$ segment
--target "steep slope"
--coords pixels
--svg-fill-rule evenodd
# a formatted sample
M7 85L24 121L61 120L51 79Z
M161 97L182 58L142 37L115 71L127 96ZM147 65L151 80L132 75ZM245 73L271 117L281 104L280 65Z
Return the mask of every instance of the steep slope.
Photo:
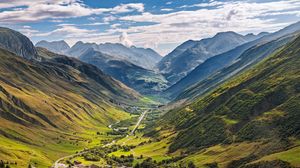
M0 28L0 48L3 48L8 50L18 55L27 59L38 59L36 50L34 46L30 40L25 36L18 32L7 28L1 27Z
M300 62L300 36L296 39L261 62L256 66L250 69L238 76L230 80L205 96L197 98L194 102L182 108L168 112L158 124L158 128L162 130L167 128L171 129L175 129L178 133L170 146L169 151L173 152L180 149L191 155L184 159L196 161L197 166L214 165L218 165L222 167L234 167L277 166L281 164L285 166L291 165L296 166L300 166L300 161L296 154L292 155L292 150L296 151L299 150L300 131L300 70L299 66ZM273 154L282 156L276 158Z
M105 74L95 66L87 64L73 58L55 54L44 49L37 49L36 55L43 59L39 62L38 61L25 59L9 51L0 48L0 154L0 158L13 163L17 161L18 167L27 167L29 163L34 164L38 167L48 167L52 164L54 160L69 153L73 153L86 147L98 143L105 138L109 138L109 136L95 136L97 131L103 133L108 131L108 125L120 120L128 118L129 114L122 111L123 107L134 106L140 99L139 94L111 77ZM28 59L28 54L23 56Z
M79 57L89 49L93 49L102 53L109 55L113 57L112 59L116 59L125 60L138 66L142 67L146 69L152 69L155 65L158 61L159 62L162 57L152 49L147 49L134 47L127 47L121 44L115 43L117 44L110 43L98 44L100 45L93 43L84 43L80 41L79 41L66 52L66 54L71 56L78 57Z
M64 40L58 41L54 41L50 42L43 40L35 44L36 47L40 47L45 48L55 53L64 54L70 49L70 47Z
M96 66L104 72L110 75L132 88L143 94L153 94L157 93L162 90L167 89L168 83L163 76L153 71L140 67L125 60L116 59L109 55L90 49L78 58L84 62L92 64Z
M173 51L162 59L157 66L160 71L164 74L169 81L173 84L175 83L185 76L192 70L197 66L202 63L207 59L215 55L225 52L234 48L253 39L248 36L243 36L239 34L232 32L225 32L221 33L217 33L213 38L203 39L199 41L188 41L184 43L178 47Z
M266 43L259 44L247 50L231 65L222 69L216 73L185 90L176 97L176 100L187 99L191 100L192 99L206 93L227 80L229 78L251 67L263 59L267 56L294 39L296 37L300 34L298 33L294 33L296 34L291 34L280 38L270 42Z
M286 36L300 30L300 22L298 22L287 27L274 33L268 35L253 41L246 43L235 48L229 51L212 57L208 59L203 63L198 66L185 77L169 88L164 92L164 95L166 95L173 99L177 96L183 91L187 88L190 87L195 84L202 81L221 70L222 69L231 65L239 60L239 58L244 52L252 47L255 47L256 45L260 45L270 41L275 40L281 37Z

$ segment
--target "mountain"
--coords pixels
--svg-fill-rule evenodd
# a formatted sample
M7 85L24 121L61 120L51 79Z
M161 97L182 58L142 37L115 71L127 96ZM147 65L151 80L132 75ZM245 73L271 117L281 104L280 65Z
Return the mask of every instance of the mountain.
M197 97L193 102L178 109L174 109L166 113L148 134L155 137L159 140L169 132L175 132L169 143L168 153L183 153L183 159L179 160L178 163L188 163L193 161L196 167L245 167L249 168L256 167L295 167L299 166L299 160L298 155L299 151L300 129L300 71L299 67L300 61L300 37L298 37L281 48L272 53L253 67L234 77L225 83L203 96ZM272 42L268 44L274 45L277 42Z
M174 84L185 76L197 66L202 63L207 59L218 54L220 54L230 50L242 44L255 39L254 37L245 36L238 34L234 32L223 32L215 35L214 37L200 40L201 41L194 41L190 40L186 42L179 46L173 51L162 59L157 65L157 67L164 76L166 76L167 80ZM260 36L254 36L257 38Z
M272 41L271 42L263 43L257 45L250 48L243 53L237 59L233 64L220 70L216 73L205 79L186 89L176 97L176 100L186 99L190 100L201 95L206 93L210 91L228 79L243 71L248 69L259 62L267 56L279 49L296 38L300 34L298 31L297 33L288 35Z
M0 149L0 158L6 160L17 162L17 167L27 167L28 163L37 164L38 167L47 167L51 166L55 159L85 148L92 144L100 143L103 138L102 136L95 136L97 131L103 133L109 130L107 126L120 120L129 118L129 114L122 110L129 106L135 106L141 99L140 95L120 82L105 74L100 70L92 65L84 63L76 59L53 53L44 49L33 47L34 53L42 60L38 61L30 59L30 52L21 52L22 57L17 55L11 51L11 47L20 48L24 43L17 44L21 46L16 46L6 45L7 49L0 48ZM12 39L14 42L6 41L7 44L15 44L15 31L6 28L5 39ZM31 44L31 42L23 39L17 39L19 40ZM6 36L11 33L12 37ZM21 33L17 33L18 38ZM23 34L20 38L24 38Z
M229 66L239 60L239 56L252 47L268 42L293 33L300 30L300 22L298 22L278 31L258 39L241 45L231 50L221 54L212 57L208 59L203 63L198 66L186 76L179 81L175 84L166 90L163 94L169 96L170 98L174 98L180 94L183 91L189 87L190 87L201 81L206 79L224 68Z
M76 58L78 57L86 51L91 48L96 48L97 46L97 44L93 43L84 43L80 41L79 41L73 45L70 49L65 52L65 55L71 56Z
M35 44L36 47L40 47L48 49L50 51L55 52L53 53L65 54L70 48L70 47L64 40L58 41L54 41L50 42L43 40Z
M142 67L146 69L153 69L156 63L160 61L162 57L157 53L153 50L148 48L149 49L134 47L135 46L129 47L127 47L121 44L115 43L109 43L99 44L99 45L95 43L84 43L80 41L79 41L66 52L64 54L69 55L75 57L79 57L89 49L93 49L102 53L113 56L115 57L112 59L118 59L125 60L138 66Z
M0 48L3 48L8 50L18 55L27 59L38 59L37 54L37 52L34 46L30 40L25 36L22 34L18 32L7 28L1 27L0 28Z
M95 65L97 67L107 74L122 82L128 86L143 94L154 94L167 88L168 83L163 76L151 70L146 69L136 65L126 60L118 59L114 57L100 52L93 49L89 49L79 57L80 60L87 63Z

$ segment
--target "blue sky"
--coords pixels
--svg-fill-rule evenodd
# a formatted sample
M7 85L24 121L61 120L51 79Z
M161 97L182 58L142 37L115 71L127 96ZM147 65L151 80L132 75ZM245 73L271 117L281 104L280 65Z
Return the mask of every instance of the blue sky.
M101 43L107 42L122 43L128 46L133 45L141 47L149 47L154 49L163 55L169 52L176 46L185 41L190 39L197 40L212 36L218 32L225 31L235 31L242 34L253 33L258 33L264 31L272 32L295 22L300 21L300 0L222 0L115 0L19 0L0 0L0 20L1 26L9 27L25 34L34 42L42 40L66 40L71 46L78 41Z

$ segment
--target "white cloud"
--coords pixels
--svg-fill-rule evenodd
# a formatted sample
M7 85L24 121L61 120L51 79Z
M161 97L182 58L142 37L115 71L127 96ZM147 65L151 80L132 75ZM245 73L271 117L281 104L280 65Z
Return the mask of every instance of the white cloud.
M111 13L116 14L121 13L125 13L133 11L143 12L144 10L144 4L140 3L130 3L128 4L122 4L113 8L111 12Z
M93 23L84 24L82 25L91 26L104 25L110 24L106 22L95 22Z
M103 18L104 23L105 22L109 22L113 21L117 19L115 16L110 15Z
M130 47L134 44L129 40L128 35L126 32L124 32L120 35L119 40L119 42L124 45L128 47Z
M118 23L115 24L111 24L113 25L109 26L113 29L115 29L119 27L120 26L122 25Z
M161 9L164 11L170 11L166 14L156 14L145 11L144 5L140 3L122 4L113 8L89 8L80 1L74 0L37 0L29 2L23 2L19 0L0 0L0 8L11 7L17 7L28 6L24 8L0 12L0 22L22 22L37 21L47 19L62 21L66 20L65 18L85 16L93 17L97 17L97 22L93 23L88 23L77 26L73 24L61 24L55 30L48 32L38 32L28 27L23 27L21 31L32 37L65 39L68 43L73 44L79 40L87 42L94 42L98 43L105 42L118 42L127 43L131 46L133 42L136 46L142 46L160 49L160 45L167 46L173 46L184 41L191 39L197 40L211 36L218 32L225 31L235 31L241 33L246 33L250 32L257 33L261 31L274 31L286 26L292 22L300 19L300 0L281 0L270 2L263 2L257 3L249 1L227 1L225 2L213 1L186 6L175 12L168 8ZM90 30L91 27L83 27L102 24L111 24L110 28L103 30ZM293 19L277 21L279 15L291 15ZM141 12L134 15L130 15L130 11ZM196 7L196 10L188 10L188 7ZM143 22L148 22L152 24L143 25ZM102 18L99 16L93 16L99 14L103 14ZM120 17L117 13L121 13L125 14ZM42 3L41 7L34 6ZM140 21L142 24L135 24ZM164 54L166 51L160 51ZM119 36L120 32L123 35ZM128 38L129 33L130 41Z
M173 11L173 9L169 8L162 8L161 11Z
M194 6L218 6L214 8L202 8L191 11L181 11L164 14L153 14L148 12L144 12L141 14L121 17L120 20L131 22L150 22L155 24L139 26L133 26L119 31L125 31L131 34L131 38L134 42L136 44L144 45L145 43L149 43L154 40L158 40L159 44L165 44L180 43L189 39L195 39L195 40L211 36L218 32L227 31L235 31L241 33L252 32L257 33L261 31L275 31L291 23L291 21L281 22L276 21L277 17L271 17L276 14L291 14L296 17L299 13L300 9L300 1L292 0L283 0L279 1L258 3L246 1L235 1L220 3L215 1L205 4L195 4Z
M0 3L0 8L12 8L12 10L5 10L0 13L0 23L12 23L29 22L33 22L42 20L47 19L56 19L71 18L102 14L105 13L126 13L134 11L143 12L144 10L144 6L142 3L138 3L122 4L113 8L91 8L86 6L82 1L76 0L38 0L26 2L17 0L2 0Z

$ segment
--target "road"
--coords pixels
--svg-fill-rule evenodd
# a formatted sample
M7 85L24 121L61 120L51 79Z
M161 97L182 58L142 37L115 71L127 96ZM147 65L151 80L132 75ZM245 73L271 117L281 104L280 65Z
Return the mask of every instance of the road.
M60 163L62 161L69 158L75 157L88 152L89 151L82 151L84 152L79 152L79 153L66 156L63 157L58 159L59 160L56 160L52 167L55 168L67 168L67 165ZM139 126L141 122L144 118L145 116L151 109L147 110L145 110L140 116L134 128L131 132L130 134L133 135L136 130ZM113 141L107 144L103 145L103 147L106 147L111 145L115 143L115 140L113 140ZM110 128L112 128L112 125L107 126Z
M147 113L148 112L151 110L145 110L140 116L137 123L136 124L134 128L131 132L130 135L133 135L136 130L145 116Z

